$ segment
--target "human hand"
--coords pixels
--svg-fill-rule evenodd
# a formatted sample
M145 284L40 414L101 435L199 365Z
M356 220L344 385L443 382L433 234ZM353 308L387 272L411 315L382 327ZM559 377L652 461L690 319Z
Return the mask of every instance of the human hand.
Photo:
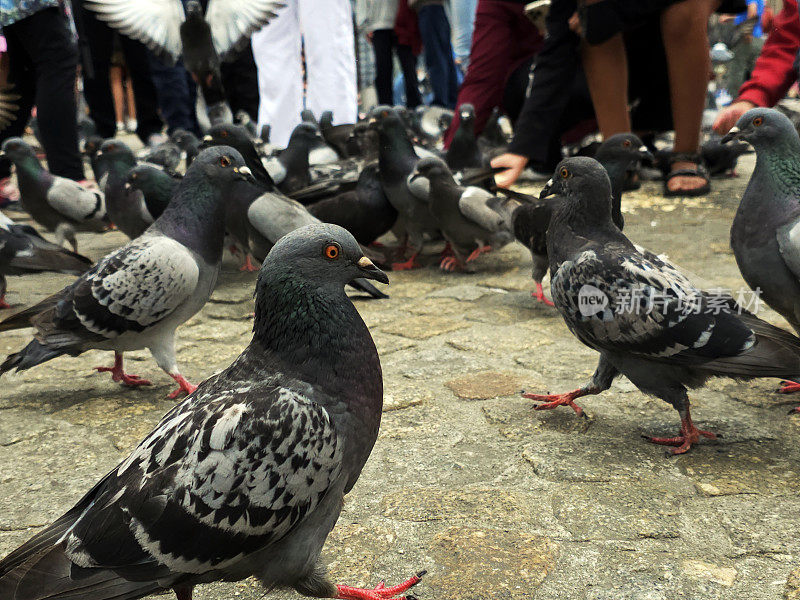
M504 168L505 170L495 175L495 182L498 187L507 188L511 186L518 178L530 160L527 157L511 153L506 153L494 158L491 162L491 166L495 168Z
M754 19L758 17L758 6L756 2L749 2L747 5L747 19Z
M749 101L738 101L721 110L713 126L714 131L721 135L726 134L736 123L742 114L757 106Z

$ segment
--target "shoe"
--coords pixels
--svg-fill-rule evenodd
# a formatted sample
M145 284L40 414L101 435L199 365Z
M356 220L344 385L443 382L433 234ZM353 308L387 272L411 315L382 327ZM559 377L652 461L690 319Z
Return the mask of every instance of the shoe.
M129 133L135 133L138 126L138 124L137 120L133 118L129 118L126 122L125 126L125 130Z

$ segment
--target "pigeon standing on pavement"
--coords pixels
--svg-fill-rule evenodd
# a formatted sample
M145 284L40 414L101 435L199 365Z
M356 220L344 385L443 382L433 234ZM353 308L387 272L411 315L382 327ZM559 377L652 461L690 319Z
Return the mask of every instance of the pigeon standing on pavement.
M36 330L33 340L21 351L11 355L0 366L0 375L12 369L24 370L65 354L76 356L89 349L114 350L115 365L97 370L111 372L113 380L134 386L150 384L137 376L125 373L123 366L123 352L148 348L159 366L179 384L180 388L169 397L175 397L182 391L189 393L195 389L179 372L175 355L175 330L201 309L212 293L219 273L223 247L225 195L234 180L252 178L240 155L230 147L208 149L198 157L186 175L173 200L158 220L142 235L108 255L69 286L39 303L0 322L0 331L32 327Z
M286 587L306 596L352 600L378 600L399 597L420 581L421 573L396 586L369 590L331 583L318 557L342 510L344 496L354 487L377 439L384 399L380 359L367 327L344 291L344 284L359 276L387 282L387 276L364 257L352 236L338 226L318 224L296 230L279 241L261 269L256 289L255 317L252 342L228 368L202 383L191 396L172 409L126 459L105 476L77 505L0 562L0 596L6 600L72 598L131 600L172 588L178 600L191 600L194 586L215 581L237 581L253 575L268 589Z
M452 140L446 154L446 161L449 168L453 171L458 171L469 168L478 168L486 166L486 161L480 148L474 130L475 113L473 105L466 103L459 106L459 125L453 136Z
M728 174L733 177L737 176L736 171L737 162L739 157L745 154L752 153L749 145L745 142L729 143L722 144L720 136L714 136L702 144L700 151L701 157L706 168L711 176L723 175Z
M76 229L100 232L105 226L106 209L103 194L86 188L77 182L60 176L55 176L43 168L32 147L20 138L9 138L3 142L1 156L5 156L15 164L20 197L20 203L36 222L48 230L56 233L58 244L62 245L65 240L71 244L73 251L77 252Z
M158 218L163 212L171 200L180 184L182 177L174 173L169 173L159 167L145 163L137 165L129 170L126 179L126 187L140 191L143 195L146 209L154 218Z
M524 394L528 398L545 403L535 408L549 409L566 404L582 415L574 399L607 390L618 375L625 375L640 391L668 402L677 410L682 421L679 435L669 438L649 438L651 442L671 446L674 454L684 453L702 437L714 439L716 434L698 429L691 419L687 389L700 387L711 377L728 377L743 380L761 377L797 378L800 374L800 339L741 309L729 295L705 292L695 287L675 266L651 253L641 253L612 221L610 181L603 167L592 158L574 157L561 161L551 181L550 192L560 194L563 200L555 206L547 234L553 300L571 332L586 345L601 353L598 366L589 383L573 392L554 395Z
M185 155L185 164L187 169L191 164L191 163L197 155L199 151L200 141L193 133L184 129L178 128L170 136L171 141L177 145Z
M57 272L78 275L89 269L92 264L92 260L46 241L32 226L15 223L0 211L0 309L11 308L5 300L7 287L6 276L43 272Z

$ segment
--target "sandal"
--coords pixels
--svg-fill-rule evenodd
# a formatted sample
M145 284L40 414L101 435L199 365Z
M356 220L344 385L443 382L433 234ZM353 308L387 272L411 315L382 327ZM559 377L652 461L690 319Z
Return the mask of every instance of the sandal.
M702 164L700 154L678 153L672 152L669 158L669 164L670 166L677 162L692 162L696 164L694 168L689 167L671 171L664 176L664 189L663 193L664 197L692 197L705 195L710 192L710 177L708 172ZM700 187L687 190L680 189L676 190L670 190L667 183L676 176L681 176L698 177L704 179L706 183Z

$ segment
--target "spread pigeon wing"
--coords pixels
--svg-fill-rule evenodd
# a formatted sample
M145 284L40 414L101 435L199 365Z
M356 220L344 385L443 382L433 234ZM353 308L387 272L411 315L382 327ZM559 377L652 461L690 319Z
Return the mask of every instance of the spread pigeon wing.
M786 265L798 280L800 280L800 216L775 230L780 253Z
M61 214L77 222L100 219L105 215L104 195L98 191L93 191L85 188L75 181L61 177L55 177L51 186L47 192L46 198L49 205Z
M65 290L53 307L32 319L41 340L54 345L70 345L85 339L111 339L130 331L140 332L164 319L193 294L199 279L199 268L190 252L177 241L162 236L143 236L104 259Z
M213 44L218 54L222 57L233 48L239 47L244 40L248 39L252 34L260 29L276 16L276 11L286 5L275 0L210 0L206 13L206 19L210 27Z
M502 215L488 205L488 203L494 196L489 192L480 188L474 187L467 187L459 199L458 205L461 213L466 217L484 229L493 232L500 231L503 227L504 223L504 219Z
M133 571L164 565L172 571L199 573L223 568L283 537L319 504L341 473L342 449L330 413L299 391L282 386L274 377L258 382L239 382L239 387L229 388L223 373L166 415L150 435L108 477L96 499L65 536L69 557L81 566L110 568L126 566Z
M98 17L128 37L142 42L160 57L174 64L183 51L180 34L180 26L186 18L181 0L85 0L85 6L97 13Z
M728 295L719 295L719 301L694 287L680 271L651 253L646 257L617 245L607 244L605 248L584 250L575 260L563 262L553 276L551 287L556 304L561 309L568 327L581 341L595 349L636 354L654 360L684 364L691 364L741 354L755 343L753 332L732 311L736 305ZM588 297L596 298L593 305Z

